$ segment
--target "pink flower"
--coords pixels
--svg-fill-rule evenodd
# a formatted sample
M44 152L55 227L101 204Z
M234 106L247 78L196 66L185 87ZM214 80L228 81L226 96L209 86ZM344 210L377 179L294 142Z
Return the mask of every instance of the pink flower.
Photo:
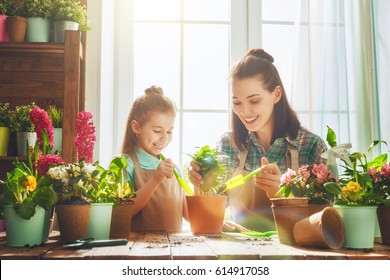
M64 163L63 159L60 157L54 154L50 154L42 156L38 159L37 166L37 170L39 175L41 176L47 173L49 169L50 166L54 164L60 164Z
M293 170L289 168L288 169L283 175L282 175L280 180L281 184L286 185L286 186L292 182L293 181L293 177L296 176L296 172Z
M380 171L380 174L388 178L390 178L390 165L386 163L386 164L383 165Z
M313 173L317 178L317 182L320 184L327 180L328 178L332 178L333 177L333 173L327 168L325 164L318 164L320 165L314 164L312 171Z
M307 165L300 167L298 170L298 175L302 176L304 178L304 182L306 182L310 176L311 174L309 169L309 165Z
M367 173L373 177L375 177L377 173L377 172L376 168L368 168L367 171Z
M84 159L88 163L92 163L93 161L94 144L96 140L95 131L95 127L92 120L92 114L88 112L79 112L77 116L76 123L76 136L75 143L77 151L77 156L79 160Z
M47 133L50 147L53 148L54 144L54 129L51 121L46 111L38 107L34 107L30 112L30 118L35 127L35 132L36 130L38 140L41 147L43 150L43 141L42 136L44 128L45 129Z

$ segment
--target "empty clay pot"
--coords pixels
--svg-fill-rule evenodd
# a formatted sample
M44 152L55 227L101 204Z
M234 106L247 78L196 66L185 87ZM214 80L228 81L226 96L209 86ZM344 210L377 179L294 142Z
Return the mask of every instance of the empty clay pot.
M308 198L296 198L271 198L272 210L279 239L280 243L292 245L296 244L296 241L294 239L293 230L295 223L307 217L308 217Z
M325 209L310 216L297 222L294 227L293 232L295 241L300 245L309 247L338 249L341 248L344 242L344 226L343 221L341 217L335 209L331 207L326 207Z

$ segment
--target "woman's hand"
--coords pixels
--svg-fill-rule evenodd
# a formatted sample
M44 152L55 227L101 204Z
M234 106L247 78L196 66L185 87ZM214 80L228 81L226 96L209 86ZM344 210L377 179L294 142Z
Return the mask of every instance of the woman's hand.
M237 232L245 232L250 231L250 230L232 221L224 221L223 226L223 231Z
M203 184L203 179L200 173L199 172L200 168L198 164L195 163L195 161L191 161L190 163L189 174L189 179L192 184L196 187L198 187Z
M275 164L269 164L268 159L264 157L261 158L261 163L263 172L260 173L255 176L255 183L256 187L257 187L264 190L269 198L275 197L276 193L279 189L281 174L279 167Z

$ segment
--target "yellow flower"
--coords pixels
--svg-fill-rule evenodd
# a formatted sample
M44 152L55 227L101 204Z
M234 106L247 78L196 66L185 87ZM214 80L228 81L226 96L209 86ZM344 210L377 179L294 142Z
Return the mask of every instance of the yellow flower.
M362 188L358 182L351 181L345 186L343 186L342 191L343 194L347 197L353 201L356 201L360 199L360 193L362 190Z
M23 185L27 187L28 187L28 191L32 192L36 189L37 183L36 178L33 176L27 176L25 181L23 181Z

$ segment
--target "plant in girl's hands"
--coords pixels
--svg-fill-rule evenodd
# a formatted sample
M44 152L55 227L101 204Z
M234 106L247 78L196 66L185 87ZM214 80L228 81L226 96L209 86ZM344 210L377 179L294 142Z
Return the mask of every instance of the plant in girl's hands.
M288 197L291 195L295 197L308 197L310 203L323 203L328 202L334 200L335 195L330 193L325 189L324 185L329 182L336 182L332 172L327 168L325 164L315 164L312 166L306 165L299 168L297 172L289 168L281 177L280 190L276 194L276 196L281 195Z

